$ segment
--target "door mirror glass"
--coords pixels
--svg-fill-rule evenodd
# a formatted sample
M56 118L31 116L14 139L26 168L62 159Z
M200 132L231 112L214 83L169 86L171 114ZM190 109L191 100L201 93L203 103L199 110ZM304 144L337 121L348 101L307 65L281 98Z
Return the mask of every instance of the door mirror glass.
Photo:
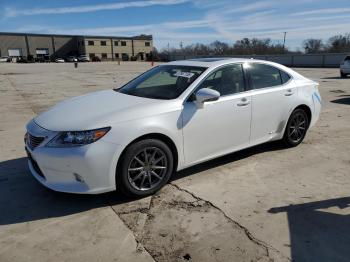
M200 103L208 102L211 101L215 101L219 99L220 95L221 94L217 91L212 89L207 88L203 88L199 90L198 90L196 94L196 101Z

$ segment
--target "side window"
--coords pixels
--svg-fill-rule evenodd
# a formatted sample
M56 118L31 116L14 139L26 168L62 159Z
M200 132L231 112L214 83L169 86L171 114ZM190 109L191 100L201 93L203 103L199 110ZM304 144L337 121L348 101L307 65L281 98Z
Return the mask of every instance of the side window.
M283 71L280 70L280 75L282 80L282 84L283 84L289 81L290 79L290 75L289 75Z
M268 65L255 63L251 63L249 69L252 87L254 89L259 89L269 87L277 86L282 84L282 78L281 80L280 70L274 67Z
M221 96L229 95L245 91L244 76L242 66L243 65L237 64L235 65L231 65L223 67L215 71L208 76L200 85L197 90L204 88L209 88L215 90L219 92Z

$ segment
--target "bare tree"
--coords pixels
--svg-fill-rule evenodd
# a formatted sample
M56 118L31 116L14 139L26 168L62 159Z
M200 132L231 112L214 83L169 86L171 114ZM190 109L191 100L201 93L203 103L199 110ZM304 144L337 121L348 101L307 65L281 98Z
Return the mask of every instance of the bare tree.
M182 48L163 49L160 55L161 59L168 58L168 59L172 56L202 56L225 55L267 55L272 54L295 53L301 53L299 48L293 52L284 47L283 44L275 44L268 38L263 39L253 38L244 38L240 40L238 40L233 44L234 45L219 41L214 41L208 45L199 43L186 46ZM323 44L322 39L315 39L311 38L307 39L303 42L302 47L306 53L335 52L350 52L350 33L343 35L337 35L332 37L327 41L327 45Z
M227 55L231 53L231 49L229 45L226 43L218 41L215 41L209 45L209 47L213 54L218 55Z
M323 49L323 43L321 39L315 39L311 38L303 41L303 46L305 53L309 54L312 53L320 53Z
M284 45L278 44L273 44L271 43L271 39L267 38L268 39L263 39L251 38L253 39L246 38L241 39L243 40L238 40L233 46L233 52L234 54L245 55L258 54L256 55L263 54L278 54L283 53L286 51L283 46Z
M330 52L350 52L350 33L343 35L337 35L330 38L329 38L327 47L327 51Z

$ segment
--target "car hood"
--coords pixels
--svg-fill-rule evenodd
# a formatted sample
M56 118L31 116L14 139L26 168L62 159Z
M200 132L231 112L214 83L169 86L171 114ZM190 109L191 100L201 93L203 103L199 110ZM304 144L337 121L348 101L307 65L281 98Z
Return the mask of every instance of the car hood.
M133 120L141 118L171 110L173 102L166 100L158 100L139 97L124 94L111 90L105 90L91 93L73 98L71 98L59 103L48 110L35 117L34 120L38 125L48 130L55 131L72 131L89 130L109 126L120 122Z

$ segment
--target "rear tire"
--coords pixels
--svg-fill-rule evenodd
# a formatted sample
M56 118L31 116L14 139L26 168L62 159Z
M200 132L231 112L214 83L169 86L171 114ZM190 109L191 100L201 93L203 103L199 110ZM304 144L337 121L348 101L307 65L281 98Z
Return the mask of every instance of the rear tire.
M118 166L116 177L117 189L120 189L123 194L133 197L142 197L154 194L157 191L167 183L173 172L173 166L174 164L173 155L169 147L162 141L155 139L147 139L138 141L130 145L122 156L120 166Z
M348 75L342 72L340 72L341 79L342 78L346 78L347 76Z
M283 140L287 147L294 147L300 144L303 140L307 132L307 130L309 126L309 119L307 114L304 109L298 108L293 111L288 121L285 131L284 135Z

